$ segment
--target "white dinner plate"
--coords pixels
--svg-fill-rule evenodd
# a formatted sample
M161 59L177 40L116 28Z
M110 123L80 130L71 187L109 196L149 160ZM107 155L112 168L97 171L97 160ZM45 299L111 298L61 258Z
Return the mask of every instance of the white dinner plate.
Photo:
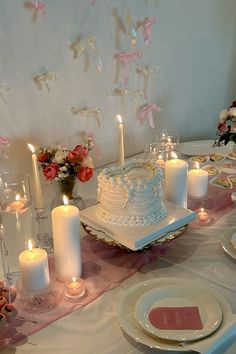
M236 250L233 245L231 241L231 239L234 233L236 233L236 226L234 226L232 227L227 229L220 237L220 242L221 246L226 253L227 254L231 257L236 260Z
M180 143L180 152L185 155L191 156L196 155L208 155L212 153L228 154L228 153L232 151L234 144L233 142L229 142L227 145L220 147L214 147L213 149L214 140L202 140L198 141L193 141Z
M226 299L217 291L200 282L182 278L160 278L156 279L151 279L138 284L127 290L119 300L116 310L116 316L122 330L132 338L132 339L149 347L172 352L189 352L190 350L174 342L164 342L145 333L137 323L134 316L135 306L138 299L148 291L155 288L170 285L196 286L206 292L213 296L220 305L222 309L223 315L232 313L230 305Z
M198 340L207 336L208 336L217 330L222 321L222 311L221 307L215 299L215 298L208 293L197 287L181 286L172 285L170 286L165 286L156 288L149 291L140 297L135 306L135 318L142 329L149 334L157 337L163 340L166 340L180 342ZM149 319L149 312L153 309L162 307L197 307L198 309L202 325L201 329L181 329L176 330L160 329L154 326Z

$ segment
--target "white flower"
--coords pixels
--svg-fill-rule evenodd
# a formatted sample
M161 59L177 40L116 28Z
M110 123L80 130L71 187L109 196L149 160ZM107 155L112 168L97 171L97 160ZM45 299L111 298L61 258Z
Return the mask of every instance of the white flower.
M229 113L231 117L236 117L236 107L232 107L229 109Z
M219 115L219 120L221 123L225 123L229 117L229 115L230 115L228 110L226 109L225 109L221 111Z
M93 162L91 157L90 156L86 156L88 157L84 158L81 164L81 166L85 167L94 168Z
M69 175L69 173L58 173L58 178L60 179L64 179L68 177Z
M68 151L59 150L61 151L58 151L55 153L54 162L58 164L63 164L65 162L65 158L66 158L68 153L66 152Z

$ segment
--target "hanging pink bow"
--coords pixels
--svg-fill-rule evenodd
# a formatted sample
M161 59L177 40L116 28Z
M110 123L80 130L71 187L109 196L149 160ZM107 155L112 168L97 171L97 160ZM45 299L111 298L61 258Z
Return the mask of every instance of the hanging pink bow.
M156 18L154 17L149 17L145 19L143 23L143 29L144 43L148 45L150 44L151 40L152 28L151 26L156 22Z
M46 12L46 6L43 2L39 1L36 0L35 3L35 9L38 9L36 10L40 11L45 14Z
M150 127L154 128L153 116L152 111L155 110L160 113L161 109L162 108L154 103L150 103L141 107L140 110L138 119L141 124L144 123L145 120L148 119Z
M94 152L97 159L100 159L102 155L101 151L97 144L95 140L95 135L92 133L90 133L86 136L89 138L91 138L93 145Z
M124 83L126 86L129 82L130 66L130 62L136 58L143 56L141 55L143 54L139 51L135 51L131 52L122 52L117 54L117 59L124 62L124 67L125 72L124 79Z

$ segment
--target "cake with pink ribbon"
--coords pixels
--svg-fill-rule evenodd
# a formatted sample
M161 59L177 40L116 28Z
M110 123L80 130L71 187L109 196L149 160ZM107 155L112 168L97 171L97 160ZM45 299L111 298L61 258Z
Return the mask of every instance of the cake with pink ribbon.
M97 194L99 202L96 213L99 218L109 223L113 224L133 226L138 226L158 223L164 219L167 214L167 210L163 200L162 186L163 176L162 170L151 161L137 160L126 161L122 166L113 166L103 169L98 176L98 189Z

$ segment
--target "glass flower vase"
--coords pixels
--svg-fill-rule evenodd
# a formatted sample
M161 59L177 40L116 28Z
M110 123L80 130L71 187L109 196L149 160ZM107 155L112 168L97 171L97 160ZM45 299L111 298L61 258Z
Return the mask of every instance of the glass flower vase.
M56 196L53 199L51 205L51 209L55 208L55 207L63 204L63 196L65 195L68 199L68 204L76 206L79 210L81 210L85 208L85 203L82 197L79 195L77 186L76 185L76 177L70 176L62 180L59 180L55 181Z

